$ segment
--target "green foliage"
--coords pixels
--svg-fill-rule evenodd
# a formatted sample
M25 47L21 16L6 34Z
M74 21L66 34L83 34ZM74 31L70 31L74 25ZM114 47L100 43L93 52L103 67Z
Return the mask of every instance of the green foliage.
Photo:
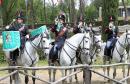
M0 63L5 62L5 58L4 53L2 49L2 45L0 45Z
M124 2L126 5L130 5L130 0L124 0ZM119 5L122 6L123 6L122 0L120 0Z
M85 14L86 23L87 22L91 20L92 21L98 17L98 10L95 9L97 8L93 5L89 5L91 6L86 6L85 11L86 16Z
M14 20L16 18L16 14L18 10L25 9L25 5L24 0L3 0L2 9L2 14L3 18L2 16L3 20L3 24L5 25L9 24L12 20L13 18Z
M97 8L95 9L99 10L99 7L102 7L103 1L101 0L95 0L91 3Z
M103 25L103 32L108 25L109 23L109 18L110 16L114 16L116 20L115 19L116 26L117 24L118 10L119 0L103 0L102 12L103 14L102 13ZM104 35L103 40L107 39L106 38L104 31L103 33L103 37Z

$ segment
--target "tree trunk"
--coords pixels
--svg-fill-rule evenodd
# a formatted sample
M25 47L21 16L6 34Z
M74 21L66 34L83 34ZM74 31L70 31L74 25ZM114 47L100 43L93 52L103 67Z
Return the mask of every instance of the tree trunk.
M103 33L102 34L103 38L102 36L103 41L106 41L107 39L106 40L107 36L105 33L105 29L108 28L109 22L109 18L110 16L114 16L115 18L115 22L114 20L116 26L118 23L118 12L119 0L103 0L102 11L102 16L103 26L102 24L103 28L102 26L102 31Z
M47 19L46 12L45 1L45 0L44 1L44 13L45 19L45 23L47 23Z
M83 17L84 17L85 13L85 4L84 0L80 0L80 16Z
M122 3L124 7L125 15L125 22L126 24L128 20L127 15L127 10L124 0L122 0Z
M3 26L3 22L2 15L2 9L0 4L0 26L1 24L0 28L4 27Z
M71 0L71 14L72 22L76 24L76 16L75 5L74 0Z
M30 8L31 6L30 10L31 10L30 14L32 21L32 26L34 26L35 20L34 11L33 4L33 0L31 0L31 4Z

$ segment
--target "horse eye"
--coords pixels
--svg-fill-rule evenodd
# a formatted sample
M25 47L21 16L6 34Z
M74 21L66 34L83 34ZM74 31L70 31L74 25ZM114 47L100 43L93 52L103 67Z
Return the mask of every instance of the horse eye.
M86 43L88 42L87 40Z

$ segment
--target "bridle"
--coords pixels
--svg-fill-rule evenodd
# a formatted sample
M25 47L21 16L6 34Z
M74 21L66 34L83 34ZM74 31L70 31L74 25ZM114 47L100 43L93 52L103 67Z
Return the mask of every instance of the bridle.
M43 33L38 36L39 37L40 35L40 40L37 45L31 41L29 41L32 46L35 50L41 49L42 51L46 51L45 50L50 48L48 47L43 47L43 42L46 42L42 40L44 39L42 38L47 38L48 40L48 37L43 35L45 33L47 36L47 33L45 32ZM32 61L32 66L36 60L36 58L33 60L31 56L27 50L26 46L25 45L25 50L28 55ZM40 47L41 44L42 47Z
M81 49L81 53L84 53L85 50L89 50L89 48L86 48L84 47L86 41L87 42L89 42L85 40L85 38L89 39L89 37L86 37L84 34L84 36L79 44L80 46L83 41L83 48L79 48ZM78 47L73 45L66 40L65 42L67 46L70 46L68 47L75 51L80 47ZM71 66L73 62L76 57L77 56L71 57L67 51L66 51L64 47L63 48L63 49L67 55L67 57L68 55L71 60L71 64L70 64ZM84 41L85 41L85 42L84 42Z
M31 41L30 42L31 45L36 49L41 49L42 50L49 49L49 47L43 47L43 43L46 42L42 40L45 38L49 39L48 36L43 36L45 35L41 34L39 35L41 39L40 40L37 45ZM46 31L45 34L47 35ZM41 44L42 47L40 47Z
M95 35L101 35L99 34L92 33L92 36L91 37L93 42L91 44L91 49L90 47L91 51L95 51L93 53L89 53L91 61L90 64L93 62L92 60L94 57L98 49L102 50L101 49L101 47L96 45L100 42L101 42L101 40L97 40L96 42L95 38L96 39ZM96 47L95 48L95 46L96 46Z
M120 62L122 62L123 56L126 54L122 53L124 54L120 53L120 52L115 45L116 50L120 56L121 60L120 58ZM129 46L130 44L128 40L129 39L130 39L129 37L128 39L128 35L130 35L130 33L126 33L125 44L128 43ZM126 49L126 45L125 47L121 42L117 40L118 44L124 49Z

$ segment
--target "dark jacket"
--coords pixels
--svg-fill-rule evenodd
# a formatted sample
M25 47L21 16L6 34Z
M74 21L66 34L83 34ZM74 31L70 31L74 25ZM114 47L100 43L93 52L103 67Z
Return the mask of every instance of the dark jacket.
M8 31L19 31L20 32L20 36L23 37L25 37L28 33L29 35L28 27L24 24L20 24L16 23L18 24L13 25L8 29L5 30Z
M107 40L108 40L114 37L116 38L118 33L118 28L116 26L115 30L110 30L108 27L105 31L105 32L107 35Z
M61 26L60 30L59 31L55 30L57 29L57 25L54 25L51 29L52 32L55 33L55 39L61 38L61 37L65 39L67 38L67 30L62 34L64 35L60 35L61 31L62 33L65 27L65 25Z

